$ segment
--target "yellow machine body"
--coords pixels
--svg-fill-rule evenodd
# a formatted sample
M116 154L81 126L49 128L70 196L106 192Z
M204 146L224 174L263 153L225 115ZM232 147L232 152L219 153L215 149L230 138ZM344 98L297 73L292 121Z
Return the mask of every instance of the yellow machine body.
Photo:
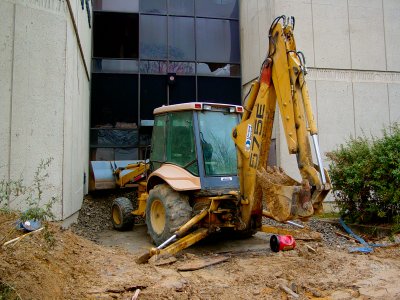
M294 19L281 16L274 21L269 32L269 50L268 55L262 66L259 78L252 85L251 90L245 104L241 120L237 126L232 129L232 136L237 152L237 170L240 189L215 193L202 190L200 179L182 168L166 163L151 173L147 180L139 184L138 207L132 214L145 217L149 232L158 247L151 249L140 261L146 261L151 255L166 253L173 254L191 245L211 233L224 228L240 233L246 232L251 234L257 231L271 232L271 228L262 227L261 217L267 217L282 222L294 219L307 219L322 210L322 202L332 187L328 173L322 166L322 161L319 151L316 125L305 80L306 70L304 56L297 51L293 31ZM301 182L295 180L276 167L267 166L276 106L278 105L289 153L296 155ZM167 113L176 110L198 110L205 109L207 105L196 103L189 103L178 106L168 106L156 109L155 113ZM129 179L120 178L118 171L114 171L119 186L133 179L137 174L131 175ZM218 108L236 113L243 108L216 104ZM314 164L309 139L310 135L313 141L318 164ZM147 164L131 167L144 172L148 170ZM175 214L184 215L182 224L176 223ZM169 235L157 236L164 227L168 229ZM177 229L172 227L178 224Z

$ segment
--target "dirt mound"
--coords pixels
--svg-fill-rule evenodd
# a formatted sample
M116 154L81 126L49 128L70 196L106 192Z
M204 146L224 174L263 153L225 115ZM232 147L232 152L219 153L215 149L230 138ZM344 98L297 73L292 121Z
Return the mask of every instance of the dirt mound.
M93 295L102 293L109 289L121 289L116 279L115 282L107 280L108 276L116 276L116 273L110 273L108 264L118 262L119 268L126 266L136 271L136 276L140 276L140 285L145 287L148 283L143 273L138 270L135 264L127 260L127 253L121 250L102 247L73 233L69 230L63 230L59 225L49 223L46 228L40 232L29 235L19 241L0 248L0 281L9 284L18 292L22 299L76 299L91 298L91 291L98 288ZM15 215L11 214L0 214L0 236L6 236L10 239L23 234L14 229ZM124 293L133 289L122 289ZM117 295L123 292L118 291Z
M137 257L118 247L109 248L98 245L73 233L69 230L62 230L58 224L50 223L47 229L32 234L15 243L0 248L0 286L11 286L22 299L130 299L137 289L141 290L139 299L291 299L282 287L288 288L299 295L299 299L374 299L400 299L400 289L392 279L400 277L399 247L376 249L374 253L369 255L349 254L346 249L327 248L323 242L299 241L293 251L274 253L269 250L232 252L221 254L229 257L229 261L196 271L184 272L178 271L180 266L193 260L217 256L204 251L201 255L201 245L196 248L198 255L190 254L189 250L178 256L177 262L169 265L138 265L133 261ZM22 234L14 229L15 215L0 213L0 238L2 243Z

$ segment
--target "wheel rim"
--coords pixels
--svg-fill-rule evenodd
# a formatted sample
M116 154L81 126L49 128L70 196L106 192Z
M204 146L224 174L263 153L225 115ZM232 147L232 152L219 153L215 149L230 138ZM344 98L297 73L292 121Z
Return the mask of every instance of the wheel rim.
M112 209L112 215L114 223L118 225L121 224L121 219L118 207L115 204Z
M150 213L151 225L153 229L157 234L161 234L163 232L165 225L166 222L165 217L166 215L164 206L160 200L159 199L155 199L152 204Z

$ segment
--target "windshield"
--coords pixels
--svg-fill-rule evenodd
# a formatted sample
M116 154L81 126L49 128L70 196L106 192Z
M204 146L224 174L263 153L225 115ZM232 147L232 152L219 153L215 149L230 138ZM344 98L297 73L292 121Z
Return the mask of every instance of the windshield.
M238 115L214 111L202 111L198 113L199 119L200 137L203 153L206 175L210 176L237 175L237 162L235 145L231 137L232 130L238 123Z

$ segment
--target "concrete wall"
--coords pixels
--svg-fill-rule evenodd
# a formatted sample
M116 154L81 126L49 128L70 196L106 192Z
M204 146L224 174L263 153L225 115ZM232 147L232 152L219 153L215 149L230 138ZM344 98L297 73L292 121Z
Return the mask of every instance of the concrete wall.
M0 146L2 150L0 156L0 179L8 180L23 177L26 186L32 184L35 172L41 160L49 158L53 159L47 171L49 175L45 183L43 199L46 200L53 196L59 199L54 208L54 212L59 219L68 217L79 209L86 188L83 183L84 173L88 174L88 165L89 75L91 39L86 13L81 9L79 0L70 0L70 11L67 1L51 0L42 1L24 0L0 0L0 97ZM24 209L27 205L22 197L11 197L8 202L11 208ZM80 40L82 47L78 46Z
M396 53L400 46L400 23L397 18L400 14L400 1L394 0L287 0L283 1L267 0L241 0L240 4L242 56L242 74L244 91L249 88L249 83L258 76L260 65L267 53L268 33L269 26L275 17L283 14L296 17L295 33L297 49L304 52L309 69L308 84L319 129L319 138L322 153L332 150L347 139L350 135L357 136L362 134L379 136L383 127L393 122L400 122L400 56ZM276 128L278 162L290 175L299 178L295 159L289 157L280 121L278 120ZM325 160L325 167L329 163Z

